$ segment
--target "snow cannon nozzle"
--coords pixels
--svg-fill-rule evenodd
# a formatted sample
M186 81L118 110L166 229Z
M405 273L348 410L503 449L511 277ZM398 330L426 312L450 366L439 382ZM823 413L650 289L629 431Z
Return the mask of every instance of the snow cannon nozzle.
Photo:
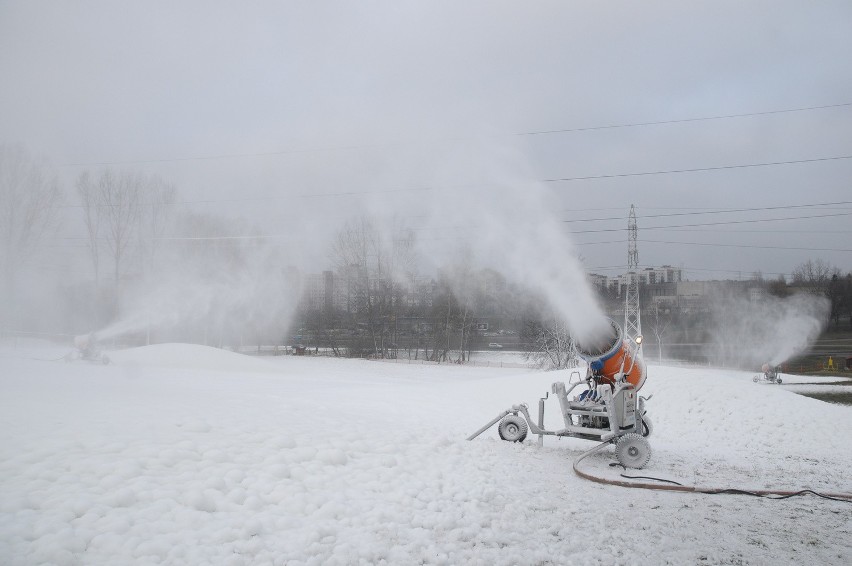
M74 347L82 351L87 349L93 346L96 342L96 338L93 332L92 333L84 334L78 335L74 337Z
M623 338L623 334L619 325L609 318L608 323L607 332L584 340L577 343L577 349L580 356L586 361L590 363L606 357L610 354L614 352L617 347L621 345Z
M646 376L646 367L639 353L639 349L630 341L625 339L620 325L609 319L609 333L591 339L587 339L577 344L578 354L588 363L591 372L606 382L613 383L622 377L634 386L636 390L640 389L644 383Z

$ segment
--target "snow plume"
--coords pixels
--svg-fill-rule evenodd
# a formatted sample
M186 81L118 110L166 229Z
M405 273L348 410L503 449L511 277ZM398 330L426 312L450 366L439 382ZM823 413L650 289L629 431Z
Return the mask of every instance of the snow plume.
M722 365L731 365L745 367L758 367L764 363L777 365L804 351L818 337L826 322L830 307L828 299L822 296L800 293L786 298L768 296L754 300L743 297L731 297L720 299L715 303L713 313L712 338L715 348L716 362Z
M244 342L257 344L260 339L278 341L284 337L301 294L300 278L285 262L268 248L251 245L240 249L238 255L225 258L199 254L182 254L174 258L171 268L163 269L134 288L127 289L120 305L119 320L94 334L102 341L118 337L151 333L153 341L175 340L195 342L218 346L236 346Z
M608 335L610 329L576 251L561 219L561 209L552 188L538 181L529 166L523 151L512 143L498 144L488 138L477 141L466 140L450 146L431 168L432 181L428 194L418 195L416 205L411 207L418 215L412 219L419 256L444 273L460 299L465 295L471 269L490 268L499 272L510 282L524 287L544 297L556 316L567 324L572 334L580 340L594 340Z

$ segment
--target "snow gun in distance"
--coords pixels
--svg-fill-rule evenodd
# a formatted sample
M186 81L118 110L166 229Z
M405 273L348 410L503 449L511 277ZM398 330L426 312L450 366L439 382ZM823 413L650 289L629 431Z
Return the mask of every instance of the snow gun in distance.
M104 364L109 364L110 360L106 354L102 352L97 337L94 333L79 335L74 337L74 349L65 356L65 361L86 360L84 361L96 362Z

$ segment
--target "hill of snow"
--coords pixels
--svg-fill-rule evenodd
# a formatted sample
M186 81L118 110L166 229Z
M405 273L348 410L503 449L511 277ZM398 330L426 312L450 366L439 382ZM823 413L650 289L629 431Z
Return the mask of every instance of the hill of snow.
M258 359L199 346L171 344L111 352L111 365L53 362L7 349L0 358L0 560L3 564L463 564L852 564L852 505L808 496L775 501L744 496L714 496L629 489L592 483L573 475L571 462L594 444L583 440L546 438L541 449L532 437L522 444L499 442L493 429L470 443L463 439L508 406L526 400L535 416L538 401L555 381L568 381L571 373L292 357ZM852 492L852 409L803 397L781 387L754 384L747 372L651 366L643 395L654 395L647 405L655 425L652 462L637 475L667 478L692 485ZM616 478L611 448L586 460L586 468ZM547 400L546 425L560 427L557 402Z

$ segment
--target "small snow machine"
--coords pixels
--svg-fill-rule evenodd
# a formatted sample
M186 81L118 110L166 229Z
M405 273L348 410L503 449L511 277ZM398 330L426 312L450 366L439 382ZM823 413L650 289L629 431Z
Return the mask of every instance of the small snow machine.
M753 376L753 382L758 383L777 384L781 384L782 380L780 376L781 372L780 366L772 366L766 362L761 368L762 374Z
M89 334L76 336L74 339L74 350L68 353L65 357L65 361L69 362L79 360L101 363L105 365L110 363L110 359L101 349L96 336L93 332Z
M622 330L615 322L610 320L611 333L598 344L589 347L578 345L579 354L589 365L585 379L581 379L579 372L572 372L567 390L564 382L552 383L551 391L558 399L564 423L564 429L553 431L544 429L544 402L550 394L540 399L538 424L532 421L527 404L515 405L503 412L467 439L471 441L499 421L498 432L501 439L514 442L523 441L529 431L539 436L539 445L543 443L543 436L573 437L615 444L615 457L624 467L641 468L647 464L652 453L647 437L653 432L652 424L646 413L645 403L649 398L637 396L646 378L646 367L640 355L641 336L634 342L623 338Z

